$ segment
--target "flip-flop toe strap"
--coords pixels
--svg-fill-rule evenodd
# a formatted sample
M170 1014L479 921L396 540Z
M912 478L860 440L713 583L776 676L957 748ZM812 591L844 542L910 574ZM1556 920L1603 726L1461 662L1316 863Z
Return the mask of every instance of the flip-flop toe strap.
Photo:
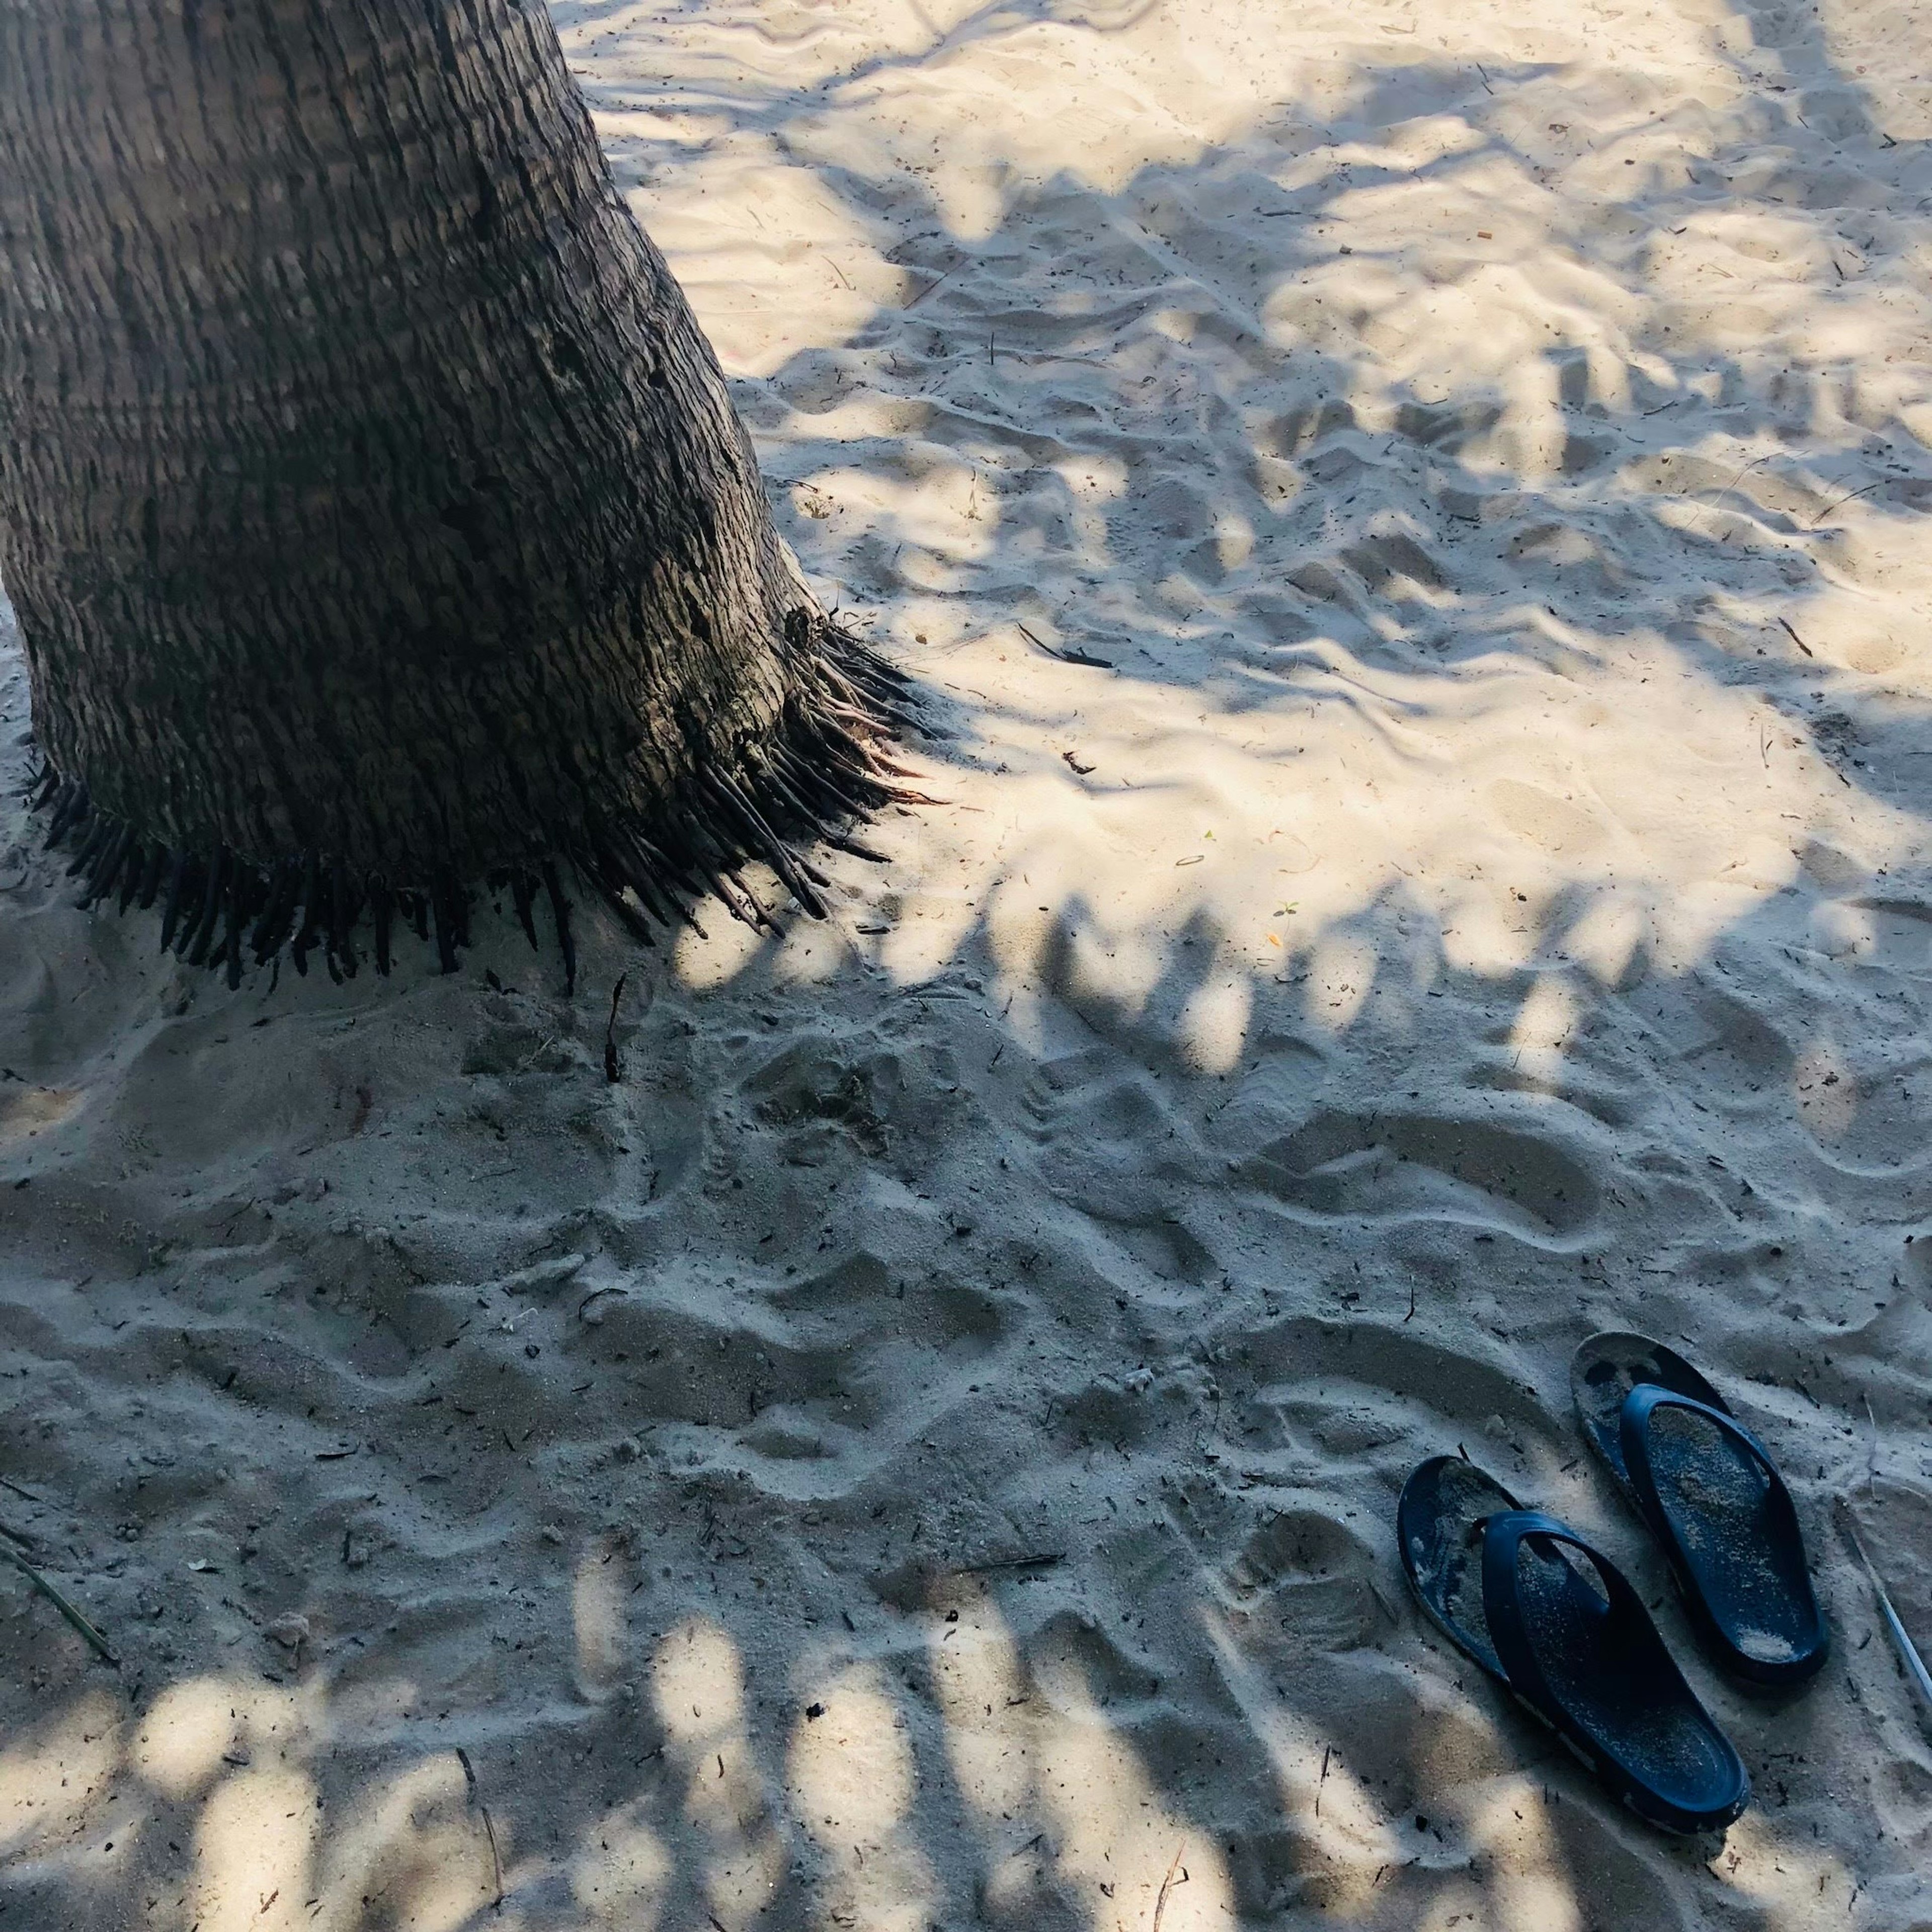
M1610 1560L1564 1523L1540 1510L1512 1510L1492 1514L1484 1523L1481 1574L1484 1616L1511 1690L1550 1725L1616 1796L1652 1822L1674 1831L1696 1832L1724 1826L1742 1811L1750 1787L1742 1762L1698 1703L1664 1648L1635 1588ZM1640 1730L1620 1743L1599 1727L1607 1712L1600 1705L1594 1724L1557 1693L1529 1627L1520 1560L1525 1542L1546 1560L1565 1548L1582 1558L1603 1594L1600 1601L1579 1576L1566 1613L1576 1636L1575 1618L1601 1617L1603 1639L1622 1632L1606 1649L1641 1666L1646 1686L1638 1696L1655 1696L1681 1729L1679 1743L1705 1760L1708 1778L1704 1790L1670 1790L1640 1748L1628 1761L1625 1745L1641 1744ZM1622 1720L1636 1717L1634 1706L1620 1713Z
M1482 1577L1484 1612L1492 1640L1513 1690L1568 1736L1575 1736L1574 1722L1550 1684L1523 1616L1519 1565L1520 1547L1526 1539L1567 1546L1586 1558L1606 1595L1606 1614L1611 1617L1646 1615L1635 1590L1612 1563L1567 1526L1541 1510L1519 1510L1494 1514L1485 1521L1483 1534Z
M1774 1491L1789 1498L1782 1480L1766 1446L1730 1412L1656 1384L1645 1384L1633 1388L1623 1402L1618 1418L1619 1444L1634 1485L1648 1511L1660 1510L1659 1490L1650 1450L1651 1419L1660 1407L1688 1412L1706 1419L1726 1436L1742 1447L1761 1468Z

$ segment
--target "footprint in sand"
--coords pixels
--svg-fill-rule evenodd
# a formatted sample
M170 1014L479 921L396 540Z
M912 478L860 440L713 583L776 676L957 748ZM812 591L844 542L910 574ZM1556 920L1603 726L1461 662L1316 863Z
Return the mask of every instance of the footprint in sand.
M1588 1226L1597 1212L1600 1191L1582 1158L1552 1138L1497 1122L1472 1121L1424 1113L1366 1116L1324 1110L1294 1132L1266 1146L1237 1169L1238 1178L1298 1210L1315 1216L1388 1219L1442 1217L1481 1220L1536 1238L1574 1236Z
M1376 1567L1375 1553L1348 1528L1317 1510L1288 1510L1274 1514L1254 1529L1217 1579L1226 1602L1276 1628L1279 1639L1298 1651L1313 1654L1352 1649L1371 1640L1378 1616L1371 1580Z
M1600 849L1607 842L1607 830L1592 814L1568 800L1542 788L1511 779L1497 780L1487 788L1486 796L1496 814L1512 832L1556 856L1582 858Z

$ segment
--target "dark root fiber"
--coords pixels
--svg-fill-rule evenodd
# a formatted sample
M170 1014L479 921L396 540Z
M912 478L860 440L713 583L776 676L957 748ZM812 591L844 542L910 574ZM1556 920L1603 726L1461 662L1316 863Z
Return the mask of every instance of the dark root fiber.
M883 750L900 730L915 729L905 679L830 620L797 609L785 626L796 692L773 730L762 741L742 747L731 769L701 765L674 804L649 819L624 812L556 843L554 855L531 871L498 872L484 883L507 892L532 946L541 945L535 907L542 897L564 965L567 990L574 990L577 959L563 868L572 869L644 944L654 944L653 927L695 926L694 902L710 895L754 928L780 929L740 873L746 862L765 862L808 914L824 917L826 879L800 849L817 842L874 860L881 856L850 838L849 827L888 803L932 802L895 781L910 776ZM412 880L394 880L320 852L289 854L265 864L226 848L178 850L92 807L85 783L48 766L30 785L29 804L50 811L48 846L65 846L84 909L112 898L122 911L162 904L160 946L190 964L221 969L234 988L248 968L286 956L304 975L313 950L337 982L357 974L364 938L376 972L389 972L398 917L425 942L433 937L442 972L454 972L470 940L470 887L451 871Z

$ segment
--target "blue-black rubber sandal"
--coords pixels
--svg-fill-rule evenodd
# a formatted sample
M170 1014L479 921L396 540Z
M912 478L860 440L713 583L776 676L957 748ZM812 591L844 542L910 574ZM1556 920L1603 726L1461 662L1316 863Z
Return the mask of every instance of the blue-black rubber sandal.
M1686 1606L1703 1642L1723 1669L1762 1685L1794 1686L1815 1676L1828 1656L1828 1636L1811 1583L1802 1533L1790 1493L1764 1445L1740 1422L1705 1378L1676 1352L1639 1335L1607 1332L1584 1342L1573 1360L1572 1387L1584 1432L1662 1546Z
M1502 1486L1462 1458L1442 1456L1423 1462L1408 1477L1397 1507L1397 1532L1406 1572L1425 1610L1446 1635L1559 1738L1614 1796L1651 1824L1685 1834L1720 1830L1737 1818L1750 1800L1750 1779L1738 1754L1684 1680L1634 1588L1608 1558L1567 1525L1540 1511L1523 1509Z

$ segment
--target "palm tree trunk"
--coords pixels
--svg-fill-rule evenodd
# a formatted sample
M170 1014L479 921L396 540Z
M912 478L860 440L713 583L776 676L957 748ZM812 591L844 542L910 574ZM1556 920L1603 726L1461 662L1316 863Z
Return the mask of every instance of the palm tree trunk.
M355 969L352 928L366 909L384 970L397 910L435 922L446 968L464 939L468 884L507 880L527 926L534 883L547 880L570 954L556 861L572 860L629 916L676 917L707 890L755 917L735 868L761 855L809 909L814 880L790 843L894 794L873 746L892 698L890 675L831 627L805 590L772 527L753 454L716 363L667 266L619 197L539 0L0 0L0 576L18 611L56 836L71 843L88 897L168 902L164 943L228 967L320 944L333 970Z

